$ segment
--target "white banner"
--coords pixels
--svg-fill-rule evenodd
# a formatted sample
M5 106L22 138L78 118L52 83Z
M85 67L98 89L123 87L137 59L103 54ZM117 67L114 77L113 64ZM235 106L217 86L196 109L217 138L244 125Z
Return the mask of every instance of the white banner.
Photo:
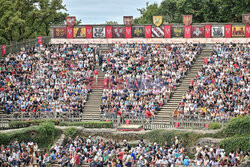
M127 39L119 38L113 39L114 38L108 39L64 39L52 38L51 41L52 44L62 44L66 42L66 43L77 44L103 44L122 43L187 43L212 43L210 44L215 43L246 43L250 42L250 38L153 38L133 38Z

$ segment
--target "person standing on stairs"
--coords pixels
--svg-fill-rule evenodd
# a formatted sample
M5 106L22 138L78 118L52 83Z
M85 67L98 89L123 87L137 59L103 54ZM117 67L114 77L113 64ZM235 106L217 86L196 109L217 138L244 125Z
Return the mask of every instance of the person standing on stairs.
M94 71L94 76L96 80L96 85L98 82L98 76L99 72L96 68Z
M103 55L101 54L100 53L98 57L99 61L99 66L101 67L103 60Z

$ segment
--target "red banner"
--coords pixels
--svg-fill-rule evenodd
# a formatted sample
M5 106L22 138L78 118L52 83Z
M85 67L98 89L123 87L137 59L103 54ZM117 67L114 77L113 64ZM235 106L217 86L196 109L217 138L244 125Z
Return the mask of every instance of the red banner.
M147 26L145 26L145 38L151 38L151 26L149 25Z
M38 36L38 43L40 46L43 42L42 36Z
M132 33L131 28L131 27L126 26L125 29L126 34L125 32L125 38L131 38L131 33L132 35L131 31Z
M2 56L6 55L6 45L2 45Z
M73 27L76 21L76 20L75 16L70 16L66 17L66 23L68 27Z
M92 38L92 26L86 26L86 38Z
M185 26L184 31L185 31L184 36L186 38L191 38L191 26Z
M205 25L205 38L211 38L211 25Z
M73 28L71 27L67 27L67 37L68 39L72 39L73 37Z
M171 25L165 25L165 38L171 38Z
M250 25L246 25L245 28L245 36L246 38L250 38Z
M231 27L233 26L229 25L225 25L225 38L231 38Z
M112 38L112 26L106 26L106 38Z

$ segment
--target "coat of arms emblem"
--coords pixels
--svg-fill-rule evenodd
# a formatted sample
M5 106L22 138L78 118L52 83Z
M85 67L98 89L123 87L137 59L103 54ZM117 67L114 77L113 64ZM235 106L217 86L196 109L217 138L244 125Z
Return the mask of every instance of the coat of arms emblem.
M187 26L191 25L192 21L192 15L183 15L183 23L186 27Z
M157 25L157 27L161 25L163 21L163 17L161 16L153 16L153 22L156 27Z

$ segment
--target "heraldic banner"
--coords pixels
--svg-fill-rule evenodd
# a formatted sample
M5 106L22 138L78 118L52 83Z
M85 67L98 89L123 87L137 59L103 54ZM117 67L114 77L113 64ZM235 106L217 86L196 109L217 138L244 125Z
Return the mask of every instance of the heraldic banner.
M211 25L205 25L205 38L211 38Z
M224 26L212 26L212 36L213 38L217 38L224 37Z
M66 21L67 27L71 27L71 29L74 25L76 21L76 20L75 16L68 16L67 18L66 16Z
M184 28L182 27L171 27L171 37L183 37L184 35Z
M151 32L152 38L163 38L164 36L164 27L162 26L158 27L152 27Z
M232 26L232 37L245 37L245 26Z
M125 38L131 38L132 30L131 31L131 26L128 27L127 25L125 28Z
M189 25L190 26L185 26L184 30L185 29L184 37L187 38L191 38L191 26Z
M93 38L105 38L106 36L106 30L104 26L99 26L97 27L93 27Z
M246 38L250 38L250 25L246 25L245 28L245 36Z
M86 38L92 38L92 26L86 26Z
M151 38L151 27L152 26L149 25L145 26L145 38Z
M145 27L137 27L133 26L132 29L132 37L137 38L141 38L145 37L144 28Z
M123 21L125 26L131 26L133 23L133 16L123 16Z
M224 28L225 30L225 38L231 38L231 28L232 26L228 24L223 26L226 28Z
M73 38L86 38L86 27L74 27L73 30Z
M112 38L112 26L106 26L106 38Z
M66 38L66 28L53 28L53 34L54 38Z
M43 42L43 37L42 36L38 36L38 43L40 46Z
M192 38L204 38L204 27L193 27L191 28L192 30Z
M125 36L125 27L113 27L113 38L124 38Z
M6 55L6 45L2 45L2 56Z
M73 37L73 28L71 27L67 27L67 37L68 39L72 39Z
M192 15L183 15L183 24L186 26L188 26L192 24Z
M161 16L153 16L153 22L155 26L159 27L163 22L163 17Z
M165 34L165 38L171 38L171 25L166 25L164 26Z
M242 20L245 25L250 25L250 14L242 14Z

